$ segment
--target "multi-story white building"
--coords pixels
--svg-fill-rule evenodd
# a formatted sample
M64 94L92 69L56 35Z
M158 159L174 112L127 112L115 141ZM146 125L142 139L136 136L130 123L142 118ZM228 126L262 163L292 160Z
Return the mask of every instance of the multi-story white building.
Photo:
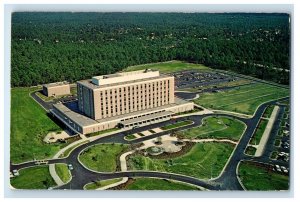
M62 104L55 104L52 113L55 115L73 130L79 133L85 134L99 131L115 127L132 127L140 125L144 125L167 120L175 113L192 110L194 106L192 102L187 102L174 96L174 76L160 75L159 71L155 71L147 69L145 70L119 73L94 77L90 80L77 81L78 108L81 113L77 113L71 110L66 106Z

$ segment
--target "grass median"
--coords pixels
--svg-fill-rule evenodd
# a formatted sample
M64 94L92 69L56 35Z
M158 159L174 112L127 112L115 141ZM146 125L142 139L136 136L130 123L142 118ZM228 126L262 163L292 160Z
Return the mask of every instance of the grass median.
M181 121L175 122L171 124L161 127L162 130L169 130L185 126L193 124L193 121L189 120L183 120L185 121Z
M67 183L71 178L71 174L66 164L62 164L58 163L60 164L55 164L55 170L57 174L64 183Z
M115 178L111 179L98 181L95 181L91 183L85 185L84 188L84 189L89 190L94 190L110 185L121 181L123 179L121 178Z

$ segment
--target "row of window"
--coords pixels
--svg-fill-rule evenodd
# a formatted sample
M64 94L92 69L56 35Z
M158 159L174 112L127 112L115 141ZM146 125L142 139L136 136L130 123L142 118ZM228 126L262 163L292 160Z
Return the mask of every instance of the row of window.
M156 93L152 93L152 95L154 98L156 94L157 97L159 94L161 95L165 94L163 95L168 95L170 91L169 90L167 91L160 91L160 93L158 92ZM150 97L151 94L144 94L144 96L142 95L141 94L140 98L146 97ZM135 96L133 95L135 94L131 94L134 96L132 97L128 97L129 101L131 99L129 98L134 98L132 99L138 98L139 95ZM107 97L109 96L105 97L106 102L108 99L109 97L111 101L113 98L113 96ZM127 96L125 95L127 94L124 94L123 97L125 100L126 101ZM104 98L102 96L100 99L102 103ZM116 101L118 96L117 95L114 96L115 98ZM120 98L122 97L122 95L119 95ZM121 98L120 101L121 102L122 100ZM129 94L128 96L130 96Z
M142 105L137 105L136 108L134 104L132 107L132 109L130 105L128 106L128 110L131 112L140 110L147 109L151 107L150 105L147 105L147 101L144 106ZM111 106L110 113L113 114L115 109L115 113L118 113L118 110L120 110L120 114L125 114L127 110L127 108L125 104L123 109L121 105L119 109L117 105L113 110L113 106ZM101 113L102 117L109 114L109 110L107 106L105 111L104 112L103 107L101 107ZM162 99L160 102L156 102L156 106L153 102L154 107L163 105ZM163 101L166 103L166 100ZM168 101L169 103L169 98ZM105 112L107 113L104 113Z
M124 96L126 96L126 94L130 95L130 93L134 95L134 94L138 94L138 92L143 93L143 92L148 93L146 92L151 92L151 85L152 87L152 91L155 91L155 87L158 92L160 88L161 92L163 89L166 90L166 86L168 86L168 90L170 86L170 82L169 80L166 80L158 82L153 82L150 84L145 84L135 85L133 86L121 87L117 89L112 89L108 90L100 91L100 96L101 98L111 96L113 93L114 90L114 94L117 94L118 90L120 95L123 91ZM126 93L126 89L127 91L129 93ZM148 85L148 89L147 87Z

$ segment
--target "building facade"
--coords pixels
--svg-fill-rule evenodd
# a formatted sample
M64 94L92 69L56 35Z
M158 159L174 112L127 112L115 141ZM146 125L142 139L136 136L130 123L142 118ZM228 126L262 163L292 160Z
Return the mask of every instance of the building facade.
M72 110L62 103L54 104L51 113L55 116L76 133L85 134L91 133L117 127L122 128L129 128L151 124L168 120L176 113L193 110L194 106L193 102L186 101L174 96L174 76L162 75L157 71L152 70L145 70L129 72L93 77L89 80L77 81L78 110Z
M49 97L54 96L54 97L57 96L66 95L70 94L70 86L68 82L64 81L64 82L51 83L43 85L43 94Z
M158 107L169 104L174 103L174 77L170 76L161 76L158 71L146 70L142 70L140 71L128 72L98 77L94 77L91 82L85 81L77 82L77 89L79 110L89 117L95 119L102 119L134 112Z

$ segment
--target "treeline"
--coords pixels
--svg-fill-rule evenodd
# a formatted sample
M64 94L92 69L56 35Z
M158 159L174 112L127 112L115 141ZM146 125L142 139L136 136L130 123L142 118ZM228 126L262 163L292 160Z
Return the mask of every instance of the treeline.
M61 13L17 12L12 15L11 78L11 86L28 86L64 80L73 81L89 78L95 75L113 73L131 65L172 60L180 60L197 63L201 63L214 68L229 70L288 85L289 79L290 57L290 31L289 16L285 14L249 14L231 13L219 14L197 13Z

